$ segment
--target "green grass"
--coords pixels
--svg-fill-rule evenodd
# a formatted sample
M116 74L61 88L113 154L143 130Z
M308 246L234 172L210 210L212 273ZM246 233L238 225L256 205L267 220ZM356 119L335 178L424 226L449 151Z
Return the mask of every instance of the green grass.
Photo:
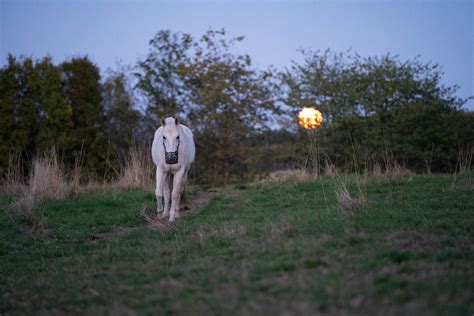
M140 217L140 210L146 205L155 208L153 189L104 190L83 194L72 200L45 202L34 211L47 217L49 232L44 235L25 234L19 219L6 209L10 198L4 196L0 201L4 208L0 216L0 313L105 313L132 312L160 314L280 314L287 312L294 314L450 314L469 315L474 312L474 200L472 174L463 174L453 186L452 176L415 176L413 181L403 184L368 185L365 189L368 200L367 210L351 216L342 215L337 209L332 179L328 178L312 182L235 186L236 194L216 197L198 211L161 230L149 228ZM115 233L132 227L139 227L126 234ZM102 234L108 238L91 239Z

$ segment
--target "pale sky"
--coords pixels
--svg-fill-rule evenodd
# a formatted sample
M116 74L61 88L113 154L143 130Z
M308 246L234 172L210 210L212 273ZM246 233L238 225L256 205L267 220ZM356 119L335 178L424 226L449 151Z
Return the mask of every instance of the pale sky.
M458 96L467 97L474 94L474 1L469 0L407 1L250 1L202 1L78 0L0 0L0 64L5 65L7 53L41 58L49 54L58 63L73 56L88 55L104 72L109 67L114 67L118 59L124 65L131 65L148 52L148 41L161 29L186 32L198 37L210 28L219 29L224 27L230 36L244 35L246 39L235 49L249 53L257 67L275 66L280 69L289 65L292 60L301 60L297 48L325 49L329 48L336 51L351 49L363 56L387 54L398 54L401 59L411 59L418 55L423 62L431 61L442 65L445 72L443 82L448 85L459 84ZM474 100L466 107L474 111Z

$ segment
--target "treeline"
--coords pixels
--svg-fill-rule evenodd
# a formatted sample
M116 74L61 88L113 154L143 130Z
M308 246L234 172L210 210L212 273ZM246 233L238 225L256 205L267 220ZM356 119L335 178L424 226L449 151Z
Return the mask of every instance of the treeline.
M58 65L54 65L50 57L35 61L31 58L16 58L10 55L6 64L0 71L0 122L1 128L0 141L0 167L3 175L13 159L21 159L25 175L29 168L29 163L33 157L45 154L52 150L56 150L67 167L73 166L79 157L83 162L87 173L91 175L103 176L110 172L110 162L116 162L113 150L120 145L127 145L132 142L135 136L128 128L138 125L139 112L133 108L124 91L123 79L121 75L110 77L102 82L98 67L86 57L73 58ZM116 129L124 127L119 134L115 133Z
M442 85L441 80L443 73L438 64L424 63L417 59L401 62L397 56L390 55L364 58L349 52L344 53L303 51L304 59L303 64L295 64L282 75L283 86L287 89L285 103L295 105L307 105L316 104L324 114L326 127L319 130L323 148L339 166L349 166L357 163L359 168L377 163L383 165L389 161L396 162L416 171L450 172L454 170L460 159L466 160L472 157L474 142L474 113L462 111L462 107L469 99L456 98L457 86L446 87Z
M49 58L34 60L30 58L9 56L6 64L0 70L0 172L4 176L12 157L20 157L25 163L55 147L67 167L72 167L80 156L89 177L110 179L114 177L119 164L123 163L130 146L148 146L162 116L177 116L194 131L197 147L197 158L192 176L196 182L211 183L247 180L276 169L308 165L308 136L297 125L296 113L302 106L314 106L322 111L325 121L315 135L320 147L320 159L329 158L340 167L362 167L372 163L383 164L390 159L415 170L452 171L458 162L460 152L472 152L474 119L472 113L463 111L460 107L468 101L455 96L457 87L446 87L441 84L442 72L437 65L423 63L418 59L401 62L397 56L388 55L372 58L363 58L351 52L337 53L330 51L302 51L304 60L282 71L274 68L257 69L247 54L237 54L233 48L243 37L227 39L224 30L210 30L197 40L188 34L159 31L151 41L149 53L126 71L118 70L101 77L98 67L87 57L74 57L57 65ZM24 163L25 174L29 166Z

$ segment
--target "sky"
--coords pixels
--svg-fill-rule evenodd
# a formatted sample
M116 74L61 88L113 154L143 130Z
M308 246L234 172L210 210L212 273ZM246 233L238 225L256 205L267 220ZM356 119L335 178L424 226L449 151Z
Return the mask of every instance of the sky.
M271 65L281 69L290 65L292 60L301 61L300 48L344 51L349 49L363 56L381 55L388 53L399 56L401 60L412 59L419 55L421 61L441 64L445 73L443 83L447 85L460 85L457 96L464 98L474 95L474 0L390 1L347 0L319 1L259 1L241 0L201 1L87 0L0 0L0 65L5 65L8 53L36 57L52 56L56 63L75 56L88 55L101 69L103 73L109 68L115 68L118 62L124 65L133 65L137 59L146 55L149 49L148 42L159 30L166 29L189 33L197 37L211 28L216 29L225 28L229 37L244 35L245 39L235 50L249 54L257 67L264 68ZM474 99L465 108L474 111Z

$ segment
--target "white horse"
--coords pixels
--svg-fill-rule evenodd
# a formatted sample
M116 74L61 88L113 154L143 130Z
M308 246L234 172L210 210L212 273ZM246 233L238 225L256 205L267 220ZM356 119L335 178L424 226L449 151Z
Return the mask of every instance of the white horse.
M195 157L195 144L193 138L193 134L189 128L179 123L177 119L169 117L161 121L162 126L156 130L152 147L152 157L153 161L156 166L156 188L155 192L157 200L157 210L158 214L161 218L165 218L169 217L170 222L179 217L179 205L181 197L183 193L188 173ZM162 202L164 196L164 209ZM170 204L170 196L171 198L171 207Z

